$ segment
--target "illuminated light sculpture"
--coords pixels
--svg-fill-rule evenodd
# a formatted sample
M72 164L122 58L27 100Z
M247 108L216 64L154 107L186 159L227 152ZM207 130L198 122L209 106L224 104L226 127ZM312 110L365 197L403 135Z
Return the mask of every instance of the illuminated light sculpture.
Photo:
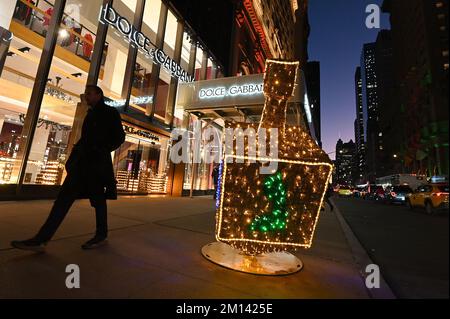
M225 152L220 177L220 197L217 204L216 223L216 238L218 242L203 246L202 254L211 261L236 270L260 274L281 274L294 273L302 268L301 260L286 251L301 248L310 248L333 167L328 155L320 148L309 134L301 127L286 125L286 115L288 99L293 95L299 63L267 60L264 81L265 103L260 125L248 123L227 123L227 127L244 130L251 128L259 133L261 128L265 129L269 136L274 128L278 130L278 156L266 155L259 148L257 156L252 156L248 145L252 140L248 135L244 136L244 156L239 154L236 134L234 134L234 148ZM269 174L260 174L263 161L276 163L276 169ZM265 144L265 150L269 150L270 139L257 135L259 147Z

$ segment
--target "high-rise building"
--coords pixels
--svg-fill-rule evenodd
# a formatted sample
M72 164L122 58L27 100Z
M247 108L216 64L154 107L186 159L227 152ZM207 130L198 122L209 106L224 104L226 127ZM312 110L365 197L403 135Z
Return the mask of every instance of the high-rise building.
M311 112L312 120L314 124L315 136L320 147L322 147L321 134L321 109L320 86L320 62L316 61L307 62L305 69L305 74L307 93L309 103Z
M368 43L363 46L363 50L361 56L361 67L362 93L363 111L365 127L366 157L366 178L371 181L374 181L378 174L379 166L381 162L379 159L383 157L382 132L380 132L379 123L379 108L378 85L376 70L376 43Z
M296 8L295 15L296 16L295 23L295 28L294 35L295 39L294 48L294 58L300 62L301 67L303 67L308 59L308 40L310 32L310 29L308 13L308 0L294 0L290 2L293 3L293 7Z
M355 182L362 182L364 178L365 174L365 137L364 124L363 103L362 88L361 67L357 67L355 74L355 89L356 111L356 117L354 125L355 137L356 155L356 159Z
M399 154L395 154L399 160L403 160L403 166L406 173L426 173L430 175L449 175L449 144L448 140L449 124L448 110L449 62L448 16L449 0L432 1L428 0L385 0L383 4L383 11L390 14L395 72L395 104L405 126L401 137Z
M354 159L356 150L355 143L351 140L345 144L340 138L336 145L335 173L334 182L335 184L344 185L354 185Z
M378 34L375 44L376 70L378 95L379 135L379 146L383 147L382 151L378 153L377 159L379 163L377 166L377 172L378 176L383 176L393 174L401 173L401 163L396 156L399 152L399 147L403 134L404 121L401 114L395 104L394 98L395 94L395 87L392 39L390 30L381 30Z

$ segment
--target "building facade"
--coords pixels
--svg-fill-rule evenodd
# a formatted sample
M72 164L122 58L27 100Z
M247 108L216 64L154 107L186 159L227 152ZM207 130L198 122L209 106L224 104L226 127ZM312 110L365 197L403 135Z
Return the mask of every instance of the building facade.
M380 163L377 169L377 177L393 174L397 174L402 172L402 161L398 157L400 150L399 146L402 142L403 134L405 123L402 113L396 108L395 99L396 92L395 89L395 80L394 71L395 67L393 59L393 50L392 35L390 30L381 30L378 34L375 44L376 68L378 96L379 124L379 133L383 149L377 158Z
M269 58L276 58L288 60L293 60L295 57L295 30L298 11L303 10L307 11L307 5L303 5L299 8L297 0L242 0L238 1L234 1L235 9L231 47L232 51L230 55L230 75L246 75L264 72L265 59Z
M168 158L172 147L171 130L178 127L193 135L214 126L220 136L226 119L257 121L262 109L255 108L250 115L245 110L231 105L225 110L214 109L214 103L208 106L211 112L187 111L176 107L180 84L201 82L205 85L226 75L262 73L266 57L293 58L292 30L276 30L294 26L296 0L280 4L276 1L261 4L265 9L273 11L270 22L283 24L289 20L289 26L273 25L273 35L264 40L271 41L277 37L277 46L261 45L262 38L250 37L239 45L239 56L256 57L250 64L253 69L249 71L239 65L238 72L230 72L232 64L225 68L218 57L233 56L233 49L226 54L213 52L190 24L194 19L186 19L179 1L153 0L41 0L37 1L7 0L0 3L0 55L0 198L39 198L55 196L65 177L64 163L80 135L82 123L88 107L81 97L86 84L97 84L104 90L107 105L118 108L127 137L125 142L112 156L119 192L127 194L169 194L175 196L211 193L214 187L211 174L214 164L205 162L174 165ZM304 112L306 92L303 78L293 105L313 126L309 110ZM231 20L251 22L251 27L256 31L255 24L259 19L255 10L254 17L247 12L244 20ZM205 153L208 141L202 139L198 149L200 154ZM244 42L257 50L242 51ZM248 3L242 0L245 10L249 8ZM264 54L258 57L259 48Z
M303 68L307 62L307 49L309 33L308 10L308 0L227 0L221 1L199 0L192 1L178 0L171 0L177 9L198 32L201 37L215 53L225 66L224 74L228 76L245 75L263 73L266 58L275 58L300 61ZM214 17L214 19L208 19L204 17Z
M382 132L380 131L379 122L379 110L378 81L376 71L376 43L368 43L363 46L363 50L361 56L361 67L362 93L363 111L365 127L365 145L366 169L365 178L373 182L381 169L380 167L383 163L381 159L384 157L383 140Z
M425 0L385 0L383 4L383 11L389 13L391 23L395 77L396 104L398 112L404 120L405 125L401 139L398 157L402 162L405 173L414 173L432 175L448 175L449 167L448 135L449 123L448 111L449 61L448 32L448 0L429 1Z
M362 183L365 178L366 163L365 152L365 147L366 143L365 138L365 127L363 107L362 82L361 71L361 67L357 67L355 74L355 90L356 112L356 118L354 124L355 140L356 154L356 158L355 183Z
M353 177L354 179L354 161L356 150L355 143L351 140L345 144L340 138L336 144L335 167L335 177L333 180L333 184L343 185L347 185L349 186L354 185Z
M205 82L191 88L196 93L205 86L210 88L220 85L225 86L231 83L242 83L238 77L242 77L254 83L262 83L262 75L264 71L266 58L276 58L301 61L301 68L299 74L295 101L303 101L299 103L291 103L287 115L289 124L302 125L315 136L315 132L312 113L305 93L307 89L304 72L307 56L307 41L309 34L309 27L307 11L307 1L228 0L224 1L214 1L204 0L188 1L174 0L175 6L190 23L200 34L202 39L206 39L208 45L220 57L227 57L226 66L222 73L228 77L222 81ZM192 119L187 127L191 132L195 131L195 120L201 120L202 131L212 127L218 128L224 127L224 120L245 121L256 122L260 119L262 103L254 105L242 105L238 99L232 104L228 104L226 97L219 98L215 97L211 103L199 102L188 99L180 98L180 110L189 113ZM205 190L208 168L204 162L177 166L177 170L184 171L185 177L183 187L183 193L202 194ZM201 143L201 150L206 149L207 140ZM204 19L212 15L215 19ZM232 9L230 14L230 4Z
M51 0L27 1L5 0L0 2L1 28L14 36L2 41L0 89L0 189L1 196L43 196L54 193L65 178L64 165L74 143L78 140L87 106L80 97L86 84L98 84L103 90L108 104L117 108L121 114L124 128L127 134L125 143L111 154L120 192L133 194L172 193L175 178L183 180L184 176L174 176L174 166L168 161L171 146L170 131L188 121L184 113L176 113L175 105L178 83L211 79L221 76L221 64L169 1L153 0L95 0L91 1L71 0ZM210 172L205 172L205 188L213 189Z
M310 107L312 119L313 123L314 121L315 136L319 146L322 147L321 132L321 94L320 75L320 62L316 61L312 61L306 63L305 70L305 76L306 84L308 99Z

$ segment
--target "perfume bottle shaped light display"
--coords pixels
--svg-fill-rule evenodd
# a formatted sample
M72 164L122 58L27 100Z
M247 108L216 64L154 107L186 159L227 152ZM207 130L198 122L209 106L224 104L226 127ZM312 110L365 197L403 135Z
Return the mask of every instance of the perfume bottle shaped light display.
M218 242L203 246L202 254L211 261L235 270L268 275L294 273L302 268L302 262L287 251L299 248L310 248L326 190L333 168L330 159L303 128L286 124L286 115L288 100L293 94L299 63L267 60L264 81L265 104L259 125L248 123L231 123L228 127L245 130L251 127L257 134L258 146L257 157L250 150L250 143L254 142L251 135L244 134L244 150L238 148L237 140L239 135L234 133L234 148L225 152L220 177L220 194L216 216L216 238ZM278 132L278 137L275 141L279 154L269 154L271 140L270 135ZM275 163L270 171L262 172L263 161ZM261 129L265 130L265 136L261 133Z

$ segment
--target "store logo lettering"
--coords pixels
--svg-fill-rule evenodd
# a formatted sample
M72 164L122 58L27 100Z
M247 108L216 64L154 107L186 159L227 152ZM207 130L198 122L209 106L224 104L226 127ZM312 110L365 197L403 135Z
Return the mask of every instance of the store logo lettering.
M125 18L119 15L108 3L101 11L100 18L100 23L108 24L114 27L119 31L133 44L142 50L157 64L162 66L173 76L184 82L194 82L194 77L189 75L187 71L183 70L179 64L168 56L160 49L150 49L151 42L150 39L137 29Z
M128 125L124 124L123 123L123 128L125 132L152 140L157 141L159 141L159 138L149 132L143 130L137 129Z
M173 76L179 79L184 82L192 82L196 79L192 76L188 76L190 75L178 65L175 61L165 54L162 50L158 49L150 49L150 55L154 62L162 66Z
M130 99L130 104L134 104L141 105L151 103L153 103L153 96L141 96L139 97L138 97ZM109 106L114 107L118 107L125 106L126 104L126 100L124 99L120 99L122 100L106 100L105 103L106 104Z
M199 90L199 99L217 98L221 98L229 96L235 97L236 96L246 95L263 94L263 84L246 84L244 85L236 85L232 86L228 89L225 87L207 88Z

